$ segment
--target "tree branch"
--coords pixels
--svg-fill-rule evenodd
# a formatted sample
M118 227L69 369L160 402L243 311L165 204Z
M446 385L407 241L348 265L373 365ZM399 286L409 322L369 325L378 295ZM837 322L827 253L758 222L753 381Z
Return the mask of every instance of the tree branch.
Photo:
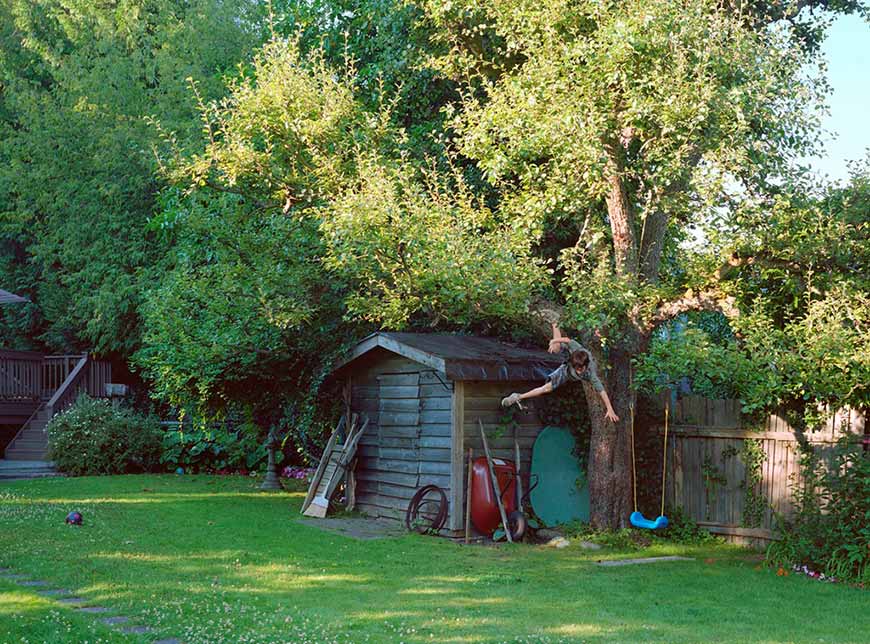
M698 293L689 290L682 298L661 304L649 319L644 324L639 325L643 333L649 333L661 324L681 314L693 311L718 311L730 318L739 317L739 311L736 305L736 300L732 297L725 297L715 291L705 291Z

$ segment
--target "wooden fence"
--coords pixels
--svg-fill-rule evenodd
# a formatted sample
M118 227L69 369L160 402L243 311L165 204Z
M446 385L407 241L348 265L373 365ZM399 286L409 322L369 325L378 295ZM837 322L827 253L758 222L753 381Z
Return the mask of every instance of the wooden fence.
M793 429L783 417L774 414L758 429L742 427L739 402L731 400L711 400L693 396L679 399L672 411L668 436L666 497L670 507L679 507L701 526L734 542L761 545L776 538L774 514L789 516L792 512L792 485L802 482L799 446L808 443L830 466L835 445L844 435L854 435L856 441L861 441L865 431L865 420L862 415L847 410L837 413L818 431L804 432Z

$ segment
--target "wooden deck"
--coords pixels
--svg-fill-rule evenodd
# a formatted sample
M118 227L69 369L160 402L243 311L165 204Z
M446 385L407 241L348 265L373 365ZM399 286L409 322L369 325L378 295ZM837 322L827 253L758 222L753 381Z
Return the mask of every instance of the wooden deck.
M106 383L111 382L111 364L96 360L87 354L69 355L46 355L35 352L0 350L0 425L11 425L19 430L6 449L6 458L41 460L45 454L47 443L44 429L51 417L69 407L80 393L86 393L93 397L106 397Z

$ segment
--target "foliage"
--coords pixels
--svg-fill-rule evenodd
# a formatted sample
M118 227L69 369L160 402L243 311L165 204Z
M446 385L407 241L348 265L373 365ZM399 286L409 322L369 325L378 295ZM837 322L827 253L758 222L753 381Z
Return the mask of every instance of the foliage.
M431 168L419 174L406 164L394 166L371 156L360 161L358 181L337 196L321 226L328 248L324 265L350 284L352 291L347 300L348 314L391 328L403 328L411 322L457 328L487 328L505 331L510 323L524 317L528 301L545 274L531 255L528 241L502 225L492 211L473 194L458 173L446 179Z
M718 494L719 487L727 484L727 478L714 462L710 454L706 453L704 458L701 470L701 475L705 491L705 507L706 511L705 518L709 521L711 517L711 508Z
M231 69L257 41L258 6L246 2L150 0L95 3L88 0L1 0L0 7L0 265L5 287L26 294L39 306L39 313L2 313L9 332L29 337L29 343L61 350L91 350L127 357L139 342L138 307L150 267L158 266L166 248L144 229L163 182L156 175L151 148L159 138L143 118L155 114L185 141L199 130L194 106L185 88L185 78L192 75L202 79L201 92L209 98L221 92L220 76Z
M265 445L257 439L257 430L248 428L230 428L213 424L212 426L194 427L186 429L181 425L176 431L165 431L163 435L161 462L164 468L173 471L180 466L187 473L225 471L255 471L266 461L267 455ZM283 455L279 451L276 455L279 463Z
M638 361L634 379L642 390L652 394L668 389L675 390L684 378L689 379L693 393L715 399L728 398L740 398L746 400L753 398L755 390L769 387L769 376L742 351L738 343L732 340L724 344L717 343L702 329L690 327L680 329L671 327L656 335L650 344L650 348Z
M845 438L838 445L833 454L825 455L814 452L810 445L802 458L803 484L793 482L792 489L795 513L791 520L780 519L781 539L768 547L767 560L772 565L804 565L839 579L866 584L870 583L870 457Z
M745 439L739 454L745 466L745 478L741 485L744 490L744 507L742 525L752 528L761 526L767 507L765 496L761 489L763 476L762 467L767 456L760 440L756 439Z
M52 418L47 427L49 446L49 457L60 471L74 476L116 474L153 471L159 464L161 452L161 432L156 418L143 416L128 409L114 407L108 400L94 399L81 395L70 409Z
M664 530L652 532L654 537L677 543L688 544L700 544L723 543L722 539L713 535L705 529L699 527L683 508L667 508L668 525Z
M736 297L744 314L732 322L744 354L757 362L758 373L764 372L762 387L751 387L741 397L749 410L789 405L806 410L807 425L819 423L818 408L859 408L870 403L868 350L870 335L869 265L867 208L870 203L870 159L855 165L850 184L840 187L817 188L800 180L773 197L748 202L721 225L721 231L711 235L711 241L731 257L722 274L722 286Z
M805 148L814 139L805 108L815 100L817 88L798 79L805 57L789 43L787 31L746 29L739 17L717 9L717 2L659 2L629 3L424 3L430 19L442 28L434 37L453 46L449 53L432 61L443 72L470 75L477 90L468 92L452 120L462 153L476 160L488 180L503 191L503 212L516 228L538 240L546 229L573 220L584 221L579 238L564 251L562 261L569 265L563 289L577 323L615 336L636 307L650 307L673 294L637 280L630 266L647 261L644 253L662 254L664 247L638 248L647 223L657 211L665 213L673 226L668 239L680 241L685 223L711 212L727 194L726 175L748 182L783 168L783 160ZM638 218L628 216L636 248L615 248L601 202L610 199L613 172L618 172ZM655 266L649 281L670 277ZM687 283L674 272L677 287Z
M576 441L576 456L581 465L581 469L587 471L591 431L588 409L583 398L581 384L570 381L542 400L537 407L538 414L543 425L548 426L562 427L570 430Z
M193 400L210 409L223 409L231 402L242 404L263 403L269 397L277 397L293 376L290 368L300 360L295 352L306 345L306 336L300 333L313 318L322 300L328 300L330 288L320 282L315 252L320 240L310 224L275 213L263 214L251 213L239 197L231 195L203 195L185 199L167 192L163 216L176 238L175 264L148 292L142 311L145 327L143 347L136 355L136 362L154 382L153 395L179 406Z

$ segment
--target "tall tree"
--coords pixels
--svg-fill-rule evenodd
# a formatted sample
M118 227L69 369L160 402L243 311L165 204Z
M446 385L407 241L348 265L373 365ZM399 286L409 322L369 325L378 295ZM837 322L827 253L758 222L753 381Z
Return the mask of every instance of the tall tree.
M729 306L715 282L715 271L688 251L692 227L736 202L773 188L790 161L813 145L817 123L813 110L825 88L804 75L807 54L783 23L760 28L746 10L707 0L531 3L516 0L424 4L430 20L437 26L436 36L450 53L433 59L433 66L456 79L467 79L467 93L452 122L459 151L477 163L502 196L501 214L544 247L552 229L567 228L574 238L561 251L553 289L565 306L562 323L576 327L604 368L619 423L605 422L601 402L588 386L586 394L593 426L590 459L590 489L593 524L607 529L626 525L630 512L629 423L636 396L632 384L632 359L646 349L656 326L685 311Z
M37 318L7 319L9 333L29 336L31 342L61 350L94 349L105 354L128 356L138 343L140 325L137 310L149 268L159 264L166 250L145 227L164 183L156 174L152 146L159 138L145 117L157 116L183 140L199 134L196 103L185 80L189 75L201 79L200 90L207 99L223 91L222 75L232 70L263 37L263 10L248 2L148 0L95 3L82 0L0 0L0 272L33 300L39 311Z

